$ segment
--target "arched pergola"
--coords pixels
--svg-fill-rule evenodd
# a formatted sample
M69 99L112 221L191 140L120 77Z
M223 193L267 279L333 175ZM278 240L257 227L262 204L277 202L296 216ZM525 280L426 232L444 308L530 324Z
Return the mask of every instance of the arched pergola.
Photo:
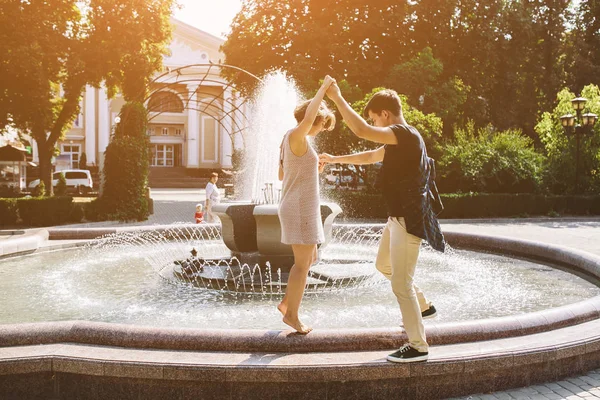
M209 63L205 64L192 64L172 69L168 67L165 72L155 78L149 85L149 92L144 102L148 110L150 122L161 114L168 112L161 108L161 103L149 101L161 92L177 93L183 104L183 110L191 110L214 118L222 129L228 134L233 142L234 136L240 133L244 141L244 132L249 126L247 111L248 98L239 96L234 84L221 77L221 70L230 69L246 74L261 83L260 78L244 70L234 66L219 64ZM193 92L177 90L183 86L188 87L192 85L198 88ZM220 88L217 92L206 90L210 86ZM231 123L225 123L229 119Z

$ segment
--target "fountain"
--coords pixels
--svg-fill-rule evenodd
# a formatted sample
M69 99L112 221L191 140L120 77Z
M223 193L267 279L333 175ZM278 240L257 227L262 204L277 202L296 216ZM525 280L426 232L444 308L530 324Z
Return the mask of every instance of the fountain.
M221 220L223 241L231 253L231 258L208 258L204 255L174 261L179 267L172 273L183 281L205 288L221 287L231 291L241 290L255 292L262 291L267 287L281 293L294 261L292 247L280 242L281 232L278 214L278 205L281 189L277 178L279 159L279 146L285 133L295 125L293 112L299 98L295 85L281 71L268 75L263 79L252 102L251 111L252 119L245 138L245 168L236 180L236 185L242 188L240 202L215 205L213 211ZM349 271L347 276L332 276L322 273L310 273L309 281L315 288L340 287L340 282L362 282L369 276L362 273L352 275ZM330 240L333 221L342 209L335 203L323 203L320 208L326 241L319 246L320 255ZM354 260L346 260L346 264L352 264ZM342 264L343 260L336 260L336 264ZM238 285L237 281L243 281L244 285ZM253 279L258 275L262 279Z

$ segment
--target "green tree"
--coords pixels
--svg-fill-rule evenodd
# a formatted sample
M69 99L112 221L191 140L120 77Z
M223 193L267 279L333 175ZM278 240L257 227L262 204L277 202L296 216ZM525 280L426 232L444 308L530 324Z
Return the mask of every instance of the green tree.
M443 77L444 66L440 60L434 57L432 49L427 47L412 59L402 64L394 65L391 69L387 79L386 85L405 95L411 105L418 106L426 113L434 113L444 120L444 126L452 127L460 118L463 106L467 99L469 88L456 76L447 79Z
M584 1L579 2L578 8L571 18L571 23L576 27L569 32L566 37L565 67L567 74L567 85L574 91L578 93L582 90L584 86L591 83L600 86L600 15L600 1L596 0Z
M81 155L79 162L79 166L77 166L81 169L87 169L87 156L85 152L84 151Z
M521 1L510 1L505 3L499 28L501 33L496 45L496 50L499 57L493 81L492 91L486 96L490 106L491 122L502 130L516 126L529 136L537 138L534 129L536 121L541 112L551 110L552 100L562 84L564 76L561 61L561 55L564 50L561 39L565 34L568 2L549 0L535 2Z
M444 118L446 133L452 132L452 127L455 122L442 114L461 115L476 121L478 125L485 125L489 122L488 104L485 99L489 96L489 88L493 80L493 70L498 57L494 44L499 40L500 18L502 14L502 2L488 0L484 1L476 0L418 0L413 2L410 10L413 17L410 22L412 54L416 55L425 48L431 48L434 55L444 68L437 80L445 83L445 88L440 88L441 96L429 97L434 100L440 99L440 105L443 110L443 102L450 99L460 100L459 104L449 103L448 111L432 110ZM460 96L453 96L457 88ZM460 111L449 111L458 106ZM413 58L405 55L405 59Z
M149 214L147 195L149 166L149 140L147 134L147 112L142 103L136 102L125 103L121 111L120 120L117 126L105 153L104 178L103 190L100 199L100 207L104 212L104 218L125 221L132 220L146 220Z
M404 25L407 16L408 0L395 1L389 0L368 1L342 0L334 2L321 2L306 0L279 1L275 0L244 0L241 9L232 22L231 32L222 48L227 64L235 65L258 75L276 69L282 69L288 72L304 90L310 91L323 76L330 74L339 79L344 78L365 90L382 84L388 66L401 54L409 41ZM243 75L227 69L226 76L241 87L251 87L253 83Z
M3 2L0 17L0 65L4 75L0 85L0 126L4 126L10 119L18 129L27 130L38 144L41 178L51 193L51 159L57 142L69 128L78 112L81 97L86 85L98 86L104 81L111 96L120 88L126 100L141 100L151 75L161 67L162 57L166 52L171 29L169 18L175 0L58 0L50 2L37 2L10 0Z
M548 161L545 183L549 190L556 193L574 192L576 185L575 178L576 170L576 141L574 137L565 135L559 116L574 112L570 101L577 96L566 88L557 93L558 103L552 112L543 113L535 128L543 145ZM583 192L596 193L600 190L600 123L597 123L591 134L581 138L580 160L580 187ZM600 114L600 88L595 85L586 85L580 95L588 99L585 111Z

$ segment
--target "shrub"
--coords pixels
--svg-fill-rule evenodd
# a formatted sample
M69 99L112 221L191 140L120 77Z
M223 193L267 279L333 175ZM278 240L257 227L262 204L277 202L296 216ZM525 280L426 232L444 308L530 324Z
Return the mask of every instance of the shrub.
M33 193L32 193L34 197L44 197L46 194L46 189L45 184L41 179L39 184L35 189L34 187Z
M11 198L7 199L3 198L4 199L0 199L0 226L12 225L16 224L18 218L18 214L17 199Z
M79 162L79 169L87 169L87 157L85 152L84 151L81 155Z
M99 198L97 198L90 202L85 204L83 207L84 216L87 221L93 222L102 221L106 219L106 211L102 208L103 204Z
M60 173L59 175L57 184L55 188L55 192L54 195L60 197L65 195L67 191L67 182L65 177L63 173Z
M525 136L519 130L511 130L496 132L489 126L476 131L474 124L471 120L465 128L455 130L455 140L445 145L443 155L439 163L437 184L442 192L525 193L537 192L540 187L544 162L544 157L535 150L531 139Z
M125 221L130 220L146 220L149 214L147 196L146 198L149 167L149 142L146 132L147 118L146 110L141 103L128 103L122 108L121 118L105 154L104 179L103 193L100 199L101 206L96 210L108 212L103 218L113 219Z
M480 218L529 216L576 215L600 215L600 195L590 196L562 196L535 194L486 194L469 193L465 194L441 194L444 210L438 217L445 219L462 218ZM357 218L382 219L388 217L385 204L381 195L368 192L361 192L329 190L323 192L323 197L339 204L343 211L342 218Z
M72 211L73 205L71 197L51 197L47 198L25 198L17 200L19 217L24 225L31 226L50 226L57 225L71 221Z
M2 186L4 187L0 187L0 198L16 198L23 197L24 195L21 191L19 187L13 186Z
M84 209L81 203L72 203L72 206L71 211L69 215L69 221L67 222L77 223L81 222L83 220L84 216Z

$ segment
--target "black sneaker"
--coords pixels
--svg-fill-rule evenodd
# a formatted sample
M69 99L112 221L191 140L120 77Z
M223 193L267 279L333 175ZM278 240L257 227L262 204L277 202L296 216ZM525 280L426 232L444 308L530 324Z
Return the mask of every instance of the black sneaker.
M392 362L405 363L411 362L426 361L428 358L428 352L421 352L415 349L408 344L406 344L395 352L387 356L387 360Z
M433 305L429 305L431 306L426 310L421 313L422 317L422 319L428 319L433 318L437 316L437 312L435 307Z

